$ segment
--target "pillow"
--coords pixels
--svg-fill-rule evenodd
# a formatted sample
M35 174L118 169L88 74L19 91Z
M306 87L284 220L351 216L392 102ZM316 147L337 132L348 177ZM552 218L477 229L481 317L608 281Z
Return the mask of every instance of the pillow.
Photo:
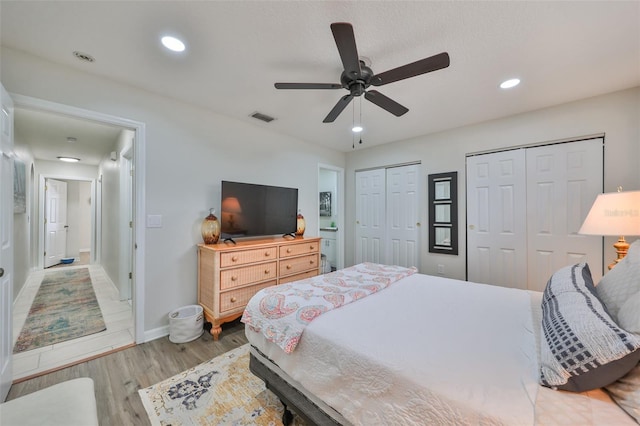
M640 360L640 338L622 329L613 321L596 294L588 265L585 262L571 266L564 267L552 275L543 293L542 308L542 329L540 381L542 385L563 390L580 392L605 386L612 383L630 371Z
M628 299L622 306L618 312L618 323L623 329L632 333L640 334L640 292L637 292Z
M614 383L605 388L609 393L614 401L639 423L640 423L640 366L636 366L626 375Z
M631 244L627 254L614 268L606 273L596 287L596 291L599 297L608 309L614 320L618 321L618 313L624 303L633 295L640 292L640 240L637 240Z

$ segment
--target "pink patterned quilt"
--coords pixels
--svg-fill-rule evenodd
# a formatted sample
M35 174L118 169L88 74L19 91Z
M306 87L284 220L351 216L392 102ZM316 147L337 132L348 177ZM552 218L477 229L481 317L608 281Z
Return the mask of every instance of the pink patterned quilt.
M307 324L322 314L377 292L397 281L415 273L418 269L369 263L362 263L331 273L317 276L299 281L267 288L256 293L248 303L241 320L254 331L263 333L266 338L280 347L287 353L291 353L296 347Z

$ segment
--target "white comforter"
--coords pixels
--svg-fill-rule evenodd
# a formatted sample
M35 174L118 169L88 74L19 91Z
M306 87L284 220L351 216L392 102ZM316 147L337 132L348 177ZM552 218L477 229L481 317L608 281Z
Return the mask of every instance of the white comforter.
M246 329L249 340L307 390L342 414L350 423L362 425L484 424L529 425L534 424L534 403L536 398L538 374L529 296L523 291L416 274L395 283L384 290L359 301L324 314L308 325L296 350L287 355L277 346L268 344L262 335Z

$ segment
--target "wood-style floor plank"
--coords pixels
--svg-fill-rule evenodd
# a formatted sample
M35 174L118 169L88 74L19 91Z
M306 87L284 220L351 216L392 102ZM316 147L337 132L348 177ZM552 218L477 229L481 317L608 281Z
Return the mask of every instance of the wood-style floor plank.
M165 337L79 364L16 384L11 387L7 400L11 400L61 382L78 377L91 377L94 381L99 421L102 426L139 425L146 425L150 424L145 410L138 394L138 390L152 385L242 345L247 343L243 325L238 320L224 325L219 341L214 341L211 335L206 332L197 340L182 344L173 344Z

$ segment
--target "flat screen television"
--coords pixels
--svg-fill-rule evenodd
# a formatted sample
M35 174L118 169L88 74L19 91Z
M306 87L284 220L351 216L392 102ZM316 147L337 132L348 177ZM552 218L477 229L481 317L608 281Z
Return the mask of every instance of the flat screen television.
M298 189L257 184L226 181L222 181L221 188L221 238L226 239L234 239L240 237L249 237L294 234L297 226L297 219Z

